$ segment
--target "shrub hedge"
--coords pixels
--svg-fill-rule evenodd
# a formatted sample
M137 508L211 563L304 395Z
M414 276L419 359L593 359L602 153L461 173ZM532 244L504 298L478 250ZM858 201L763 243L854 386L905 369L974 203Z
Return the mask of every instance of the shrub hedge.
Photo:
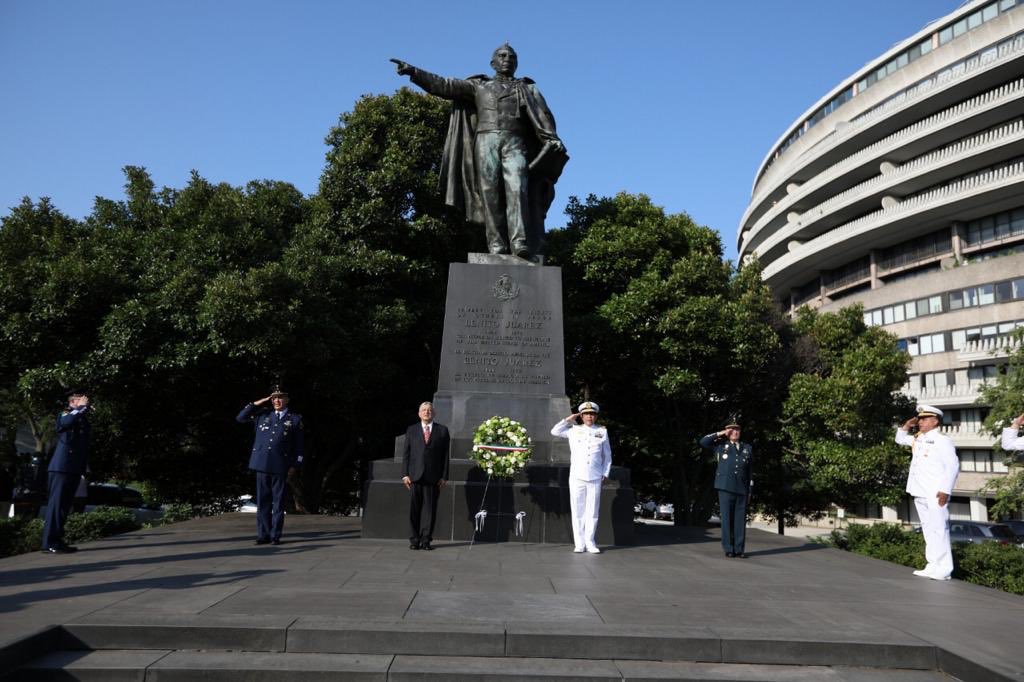
M154 527L192 519L197 512L190 504L172 504L166 506L161 518L144 525L137 520L130 509L121 507L100 507L87 513L73 513L69 515L65 527L65 541L69 544L85 542L146 527ZM11 518L0 518L0 558L41 550L41 539L44 523L42 518L15 517Z
M12 518L0 518L0 558L39 550L41 546L41 538L43 527L43 520L38 518L16 517Z
M990 542L981 544L953 543L954 578L1016 594L1024 594L1024 549L1017 546ZM923 535L919 533L905 530L898 524L879 523L871 525L853 524L843 531L835 530L821 542L837 548L919 569L925 566Z

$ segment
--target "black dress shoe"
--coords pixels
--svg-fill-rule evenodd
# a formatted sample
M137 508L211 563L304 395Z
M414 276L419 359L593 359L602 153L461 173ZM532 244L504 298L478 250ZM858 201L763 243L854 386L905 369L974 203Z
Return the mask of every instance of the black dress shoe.
M41 553L54 554L62 554L67 552L63 548L59 547L47 547L41 549Z
M430 540L421 544L420 549L431 551L435 548L432 547Z
M281 540L279 538L277 539L273 539L271 542L271 544L276 546L282 544Z
M418 550L421 548L419 543L417 542L411 542L409 546L410 550Z
M270 540L269 539L261 538L262 539L258 539L253 543L257 545L262 545L269 544Z
M746 553L742 552L741 553L737 553L735 556L738 558L742 558L744 559L748 558L748 555Z
M735 553L731 552L725 552L725 556L729 558L733 558L737 555Z

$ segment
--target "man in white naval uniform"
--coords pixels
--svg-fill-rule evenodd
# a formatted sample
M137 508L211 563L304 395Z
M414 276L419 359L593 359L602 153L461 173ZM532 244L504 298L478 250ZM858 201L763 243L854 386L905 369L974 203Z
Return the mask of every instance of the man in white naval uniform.
M948 580L953 570L953 564L948 527L948 504L959 470L959 462L952 440L939 432L938 428L942 414L941 410L927 405L917 405L918 415L904 423L897 431L895 440L898 444L911 446L913 451L906 490L914 499L926 545L925 551L927 564L924 569L914 571L914 575L939 580ZM919 429L916 436L910 435L909 430L916 425Z
M1019 436L1019 432L1024 419L1024 414L1021 414L1012 421L1009 427L1003 429L1001 437L1001 448L1007 451L1024 451L1024 437Z
M607 429L595 425L599 407L596 403L588 401L579 405L578 412L557 423L551 430L552 436L563 437L569 440L571 455L569 478L570 503L575 552L601 553L595 542L596 529L599 515L601 486L611 471L611 452ZM582 419L583 425L574 424L577 418Z

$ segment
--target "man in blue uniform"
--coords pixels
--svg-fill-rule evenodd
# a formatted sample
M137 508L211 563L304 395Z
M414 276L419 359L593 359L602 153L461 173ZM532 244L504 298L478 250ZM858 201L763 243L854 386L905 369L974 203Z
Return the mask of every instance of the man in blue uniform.
M256 475L257 529L256 544L280 544L284 519L284 508L287 498L288 477L295 474L302 463L304 455L304 427L301 415L288 410L289 396L276 385L269 396L246 405L235 419L240 423L253 422L255 434L249 467ZM261 407L269 402L273 408Z
M68 406L58 417L56 422L57 446L48 468L48 503L42 539L42 552L47 553L64 553L77 551L75 547L67 545L64 541L64 525L74 500L74 495L87 468L91 429L87 416L90 409L88 393L76 390L68 393Z
M721 541L726 557L746 558L745 549L745 536L746 514L751 478L752 450L750 444L740 441L741 427L736 423L730 423L721 431L704 436L699 443L702 447L713 451L716 457L717 465L714 487L718 491L721 523Z

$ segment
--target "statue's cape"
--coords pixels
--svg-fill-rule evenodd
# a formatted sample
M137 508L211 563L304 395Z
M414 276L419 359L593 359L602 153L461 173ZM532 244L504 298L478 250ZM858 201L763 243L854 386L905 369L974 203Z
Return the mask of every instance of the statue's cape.
M457 99L453 101L439 179L447 205L460 208L471 222L484 224L484 213L474 151L476 124L476 110L472 103ZM526 141L531 163L538 159L546 141L557 140L554 118L532 80L528 78L517 79L517 91L528 119ZM554 163L546 161L530 167L531 198L536 197L540 205L530 212L542 223L554 195L554 186L569 156L560 151ZM475 75L465 79L472 81L489 81L490 77L483 75Z

